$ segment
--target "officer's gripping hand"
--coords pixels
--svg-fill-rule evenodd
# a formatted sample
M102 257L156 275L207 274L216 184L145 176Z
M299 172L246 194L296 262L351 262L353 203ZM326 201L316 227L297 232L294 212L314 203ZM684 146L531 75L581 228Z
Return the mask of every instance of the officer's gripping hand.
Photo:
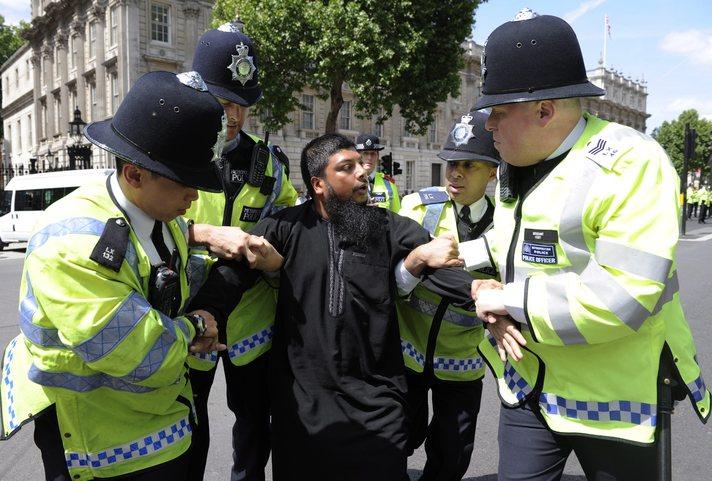
M251 268L261 270L267 272L273 272L280 269L284 260L277 250L265 239L261 236L250 235L248 242L249 251L245 258Z
M206 329L202 336L196 336L193 340L189 348L191 353L206 353L216 351L222 351L227 349L226 344L219 343L218 338L218 329L216 320L210 313L204 310L196 310L188 314L200 314L205 320Z
M214 226L206 224L193 224L189 231L189 239L190 245L203 245L207 247L211 253L221 258L228 259L240 259L249 252L249 241L250 235L238 227L226 226Z
M452 234L448 233L432 239L430 242L419 246L409 253L404 262L405 267L414 277L419 277L425 267L436 268L434 269L449 267L459 267L463 266L463 262L459 257L459 251L455 238Z

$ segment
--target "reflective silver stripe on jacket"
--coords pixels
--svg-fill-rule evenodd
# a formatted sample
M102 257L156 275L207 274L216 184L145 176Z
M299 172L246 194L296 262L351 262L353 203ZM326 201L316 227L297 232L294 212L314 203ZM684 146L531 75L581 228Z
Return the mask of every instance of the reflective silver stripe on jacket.
M94 453L70 451L65 452L65 457L68 468L101 468L118 464L156 453L174 444L187 436L191 435L192 428L187 417L154 433L148 434L125 444Z
M465 327L473 327L481 325L482 321L477 316L468 316L464 314L453 311L448 308L445 312L443 319L444 320L457 325ZM431 302L420 298L415 295L411 295L408 304L411 308L420 313L431 317L435 315L438 306Z

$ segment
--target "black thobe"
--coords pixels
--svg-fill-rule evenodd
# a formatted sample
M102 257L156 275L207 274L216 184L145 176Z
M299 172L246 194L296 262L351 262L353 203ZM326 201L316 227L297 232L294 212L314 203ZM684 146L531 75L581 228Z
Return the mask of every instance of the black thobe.
M396 290L394 267L414 248L429 241L429 234L416 222L380 208L384 222L378 245L367 253L342 248L331 223L322 219L315 210L311 200L302 205L286 209L256 225L251 233L264 236L283 256L270 374L273 433L273 471L275 481L322 481L343 480L366 481L398 481L406 479L406 445L407 429L404 410L406 385L395 307ZM470 276L461 269L444 269L426 278L427 287L465 307L474 308L469 298ZM231 296L229 289L219 284L235 274L225 274L224 263L210 277L207 288L200 290L213 298L197 301L213 304ZM228 313L229 306L219 309Z

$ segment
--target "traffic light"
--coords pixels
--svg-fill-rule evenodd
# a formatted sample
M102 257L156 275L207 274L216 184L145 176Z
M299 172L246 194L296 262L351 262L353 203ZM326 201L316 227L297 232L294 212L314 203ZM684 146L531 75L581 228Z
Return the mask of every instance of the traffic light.
M398 162L393 162L393 166L392 173L393 176L397 175L402 174L403 171L402 170L400 167L401 164Z
M384 155L381 159L381 172L386 175L391 175L393 162L392 161L392 155L390 154L386 154L388 155Z

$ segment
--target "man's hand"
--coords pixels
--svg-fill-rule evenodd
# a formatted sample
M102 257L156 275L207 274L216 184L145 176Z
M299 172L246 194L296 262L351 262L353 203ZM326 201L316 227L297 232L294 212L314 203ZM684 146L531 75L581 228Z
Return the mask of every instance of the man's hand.
M224 226L214 226L206 224L194 224L189 231L189 241L190 245L203 245L207 246L210 252L221 258L228 259L238 259L249 255L249 241L251 236L238 227Z
M191 353L206 353L214 351L221 351L227 349L226 345L218 342L218 332L217 323L214 317L208 312L204 310L196 310L188 314L198 314L205 319L206 329L202 336L196 336L193 340L189 348Z
M480 289L491 289L500 290L504 288L504 285L500 282L493 279L477 279L472 282L471 292L473 300L477 301L477 294Z
M273 272L280 269L284 261L283 257L267 240L260 236L251 236L248 242L249 254L246 258L251 269L261 270L267 272Z
M425 267L438 268L463 266L463 262L459 258L459 252L455 238L452 234L447 233L433 239L426 244L421 245L412 251L405 259L404 264L407 270L415 277L419 277Z
M519 330L517 325L511 317L493 314L489 313L483 320L488 324L485 325L496 341L497 345L497 350L502 361L505 363L508 355L518 362L523 358L523 353L520 346L526 346L526 341Z

